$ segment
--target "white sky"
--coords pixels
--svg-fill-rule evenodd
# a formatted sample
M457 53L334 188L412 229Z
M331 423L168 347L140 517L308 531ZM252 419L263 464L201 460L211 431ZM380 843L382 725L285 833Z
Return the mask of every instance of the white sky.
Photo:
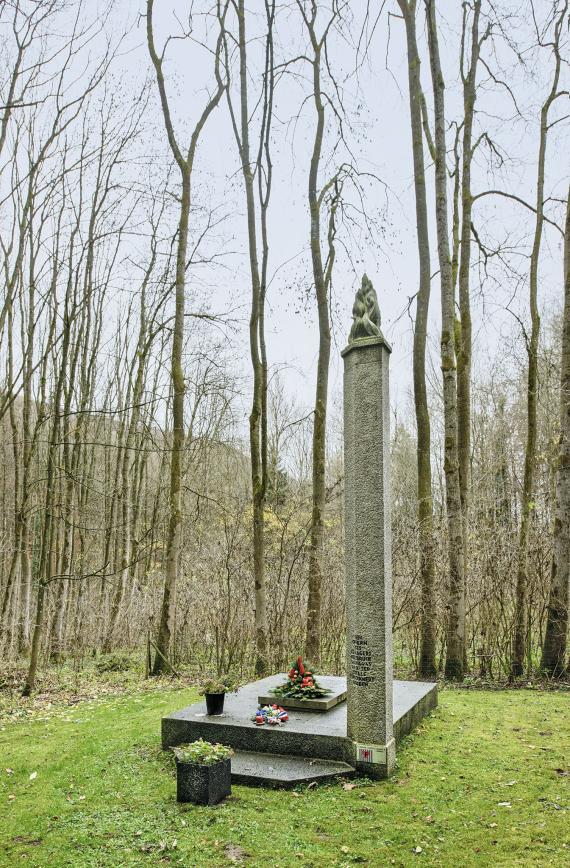
M355 76L355 49L336 37L331 44L331 60L342 86L351 130L348 137L361 169L377 174L384 184L368 184L366 207L369 217L379 220L374 238L359 230L339 235L350 251L350 260L340 247L334 279L334 340L331 375L331 396L336 403L341 383L340 353L348 331L354 293L363 271L367 272L378 292L384 332L392 344L392 403L406 407L411 381L412 330L405 306L417 288L417 261L405 49L403 23L394 16L398 4L390 0L372 37L367 56ZM313 104L305 100L310 88L303 77L286 76L278 86L273 141L274 178L270 220L270 273L274 275L268 298L267 342L270 364L281 370L284 388L304 407L312 404L318 339L308 246L307 172L314 125ZM491 69L513 89L524 117L517 117L511 97L483 71L474 136L487 129L504 156L504 167L490 171L486 151L477 158L473 181L474 193L490 187L509 190L533 202L539 114L552 66L546 49L540 55L527 50L533 40L528 3L504 0L506 31L522 51L529 67L524 71L501 37L485 46L483 54ZM196 269L189 277L189 308L207 292L213 311L233 310L240 322L232 337L237 369L248 375L247 322L250 290L245 227L244 201L235 143L224 103L210 120L199 146L194 186L196 203L228 215L211 249L220 241L227 254L223 268ZM503 310L517 289L511 308L526 318L526 284L517 285L495 259L482 286L477 266L472 273L476 367L484 371L499 350L502 338L517 329L514 317ZM210 83L211 61L203 49L184 40L171 43L165 68L181 141L188 141L187 134L205 100L204 85ZM514 203L488 198L475 205L475 222L481 237L504 241L517 250L507 256L509 264L526 274L532 215ZM459 116L461 95L457 76L461 4L438 3L451 16L442 21L441 48L446 76L448 121ZM561 296L561 244L556 231L545 229L540 291L541 306L548 311ZM555 127L549 146L547 196L565 197L570 171L563 122ZM134 88L149 68L143 22L132 28L123 64L125 88ZM291 3L291 10L279 15L277 60L297 53L302 43L302 27ZM186 21L188 4L182 0L156 0L156 40L181 31L173 12ZM439 281L434 275L429 338L437 361ZM250 105L254 105L259 86L259 42L251 45ZM417 28L423 51L422 80L430 104L431 81L426 56L421 2ZM123 0L112 14L135 23L142 0ZM262 20L262 0L249 0L248 30L254 36ZM329 152L336 133L331 118L321 177L324 182L335 163ZM365 0L350 3L355 41L367 10ZM153 147L161 151L163 131L157 109ZM558 101L552 118L568 113L568 99ZM541 0L534 5L543 15L551 5ZM432 243L432 272L437 272L435 243ZM553 204L548 212L560 219L561 207ZM199 232L204 215L196 213L194 226ZM195 34L202 31L198 14L194 14ZM195 13L208 4L194 3ZM431 188L429 206L433 215Z

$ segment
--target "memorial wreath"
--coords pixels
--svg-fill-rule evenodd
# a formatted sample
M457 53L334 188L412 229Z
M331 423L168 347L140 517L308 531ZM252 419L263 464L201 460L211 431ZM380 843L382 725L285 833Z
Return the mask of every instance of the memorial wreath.
M279 697L301 700L308 699L317 699L326 696L330 690L320 685L309 667L304 665L301 655L293 663L288 673L287 680L284 684L278 686L271 691L274 696Z

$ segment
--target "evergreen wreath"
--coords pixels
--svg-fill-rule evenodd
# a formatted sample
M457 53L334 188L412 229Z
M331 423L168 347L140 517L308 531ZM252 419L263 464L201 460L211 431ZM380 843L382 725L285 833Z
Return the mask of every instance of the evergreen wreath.
M303 664L302 656L299 656L292 664L288 674L287 681L283 684L278 686L271 691L272 695L283 698L289 698L298 700L315 699L321 698L332 692L319 684L311 669Z

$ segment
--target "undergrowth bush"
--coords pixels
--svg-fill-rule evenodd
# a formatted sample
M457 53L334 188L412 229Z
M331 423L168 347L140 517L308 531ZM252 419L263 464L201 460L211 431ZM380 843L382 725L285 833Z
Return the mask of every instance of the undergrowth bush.
M128 655L119 653L112 653L101 657L95 664L96 671L100 674L108 672L125 672L132 668L132 661Z

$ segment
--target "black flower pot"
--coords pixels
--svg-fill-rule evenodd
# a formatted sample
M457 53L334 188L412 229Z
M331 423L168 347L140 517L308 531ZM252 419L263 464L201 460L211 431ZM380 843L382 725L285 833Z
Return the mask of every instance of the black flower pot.
M231 791L231 758L208 765L186 762L176 759L177 779L177 802L189 803L200 805L215 805L229 795Z
M210 694L206 693L205 696L207 711L207 715L221 715L223 712L225 693Z

